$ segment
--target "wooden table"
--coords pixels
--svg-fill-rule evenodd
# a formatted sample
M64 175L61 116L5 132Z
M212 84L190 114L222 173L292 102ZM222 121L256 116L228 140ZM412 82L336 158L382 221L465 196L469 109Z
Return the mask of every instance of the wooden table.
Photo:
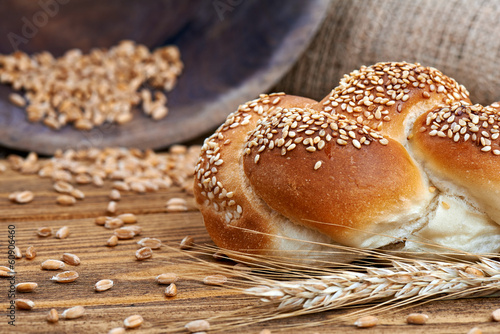
M200 213L196 210L193 199L177 188L139 195L126 192L118 204L118 213L130 212L136 214L143 229L142 235L132 240L123 240L114 248L106 247L105 242L113 232L94 223L94 218L105 214L110 186L98 188L89 185L81 187L87 197L73 206L65 207L55 204L56 193L52 190L51 181L32 175L22 175L9 169L0 175L0 265L7 265L8 226L15 226L16 245L24 252L30 244L37 249L37 257L31 261L24 258L15 261L16 282L38 282L38 289L31 293L17 293L15 298L29 298L37 304L32 311L17 310L15 314L15 327L9 325L7 316L9 279L0 278L0 333L107 333L111 328L123 326L123 320L130 315L141 314L145 323L133 333L160 333L176 330L187 332L181 327L189 321L206 318L251 305L259 305L259 301L227 287L206 286L201 281L204 275L217 272L190 258L189 254L216 263L212 256L200 256L191 251L180 251L177 244L187 235L193 236L197 244L212 244L205 230ZM500 323L491 322L491 312L500 307L499 298L483 298L433 302L410 309L379 315L380 325L362 331L366 333L466 333L476 325L485 333L500 333ZM54 272L41 270L40 263L47 259L59 259L63 252L73 253L81 257L81 265L73 268L81 275L76 281L68 284L59 284L50 280ZM265 328L275 332L290 324L319 322L328 319L332 312L322 314L250 325L224 332L258 333ZM162 249L155 251L152 258L144 261L137 261L134 255L139 237L153 237L161 239L165 245ZM80 304L86 308L86 313L81 319L61 320L53 325L46 321L47 312L54 307L61 313L64 309ZM173 298L164 297L165 286L157 285L154 278L163 272L177 272L181 278L178 283L178 295ZM288 329L283 332L318 333L348 333L358 330L351 324L332 324L295 330ZM57 239L53 236L43 238L37 236L36 229L44 226L56 228L68 226L71 233L67 239ZM10 192L24 189L33 191L36 197L34 201L26 205L13 204L7 198ZM165 213L165 201L174 196L188 199L188 211L180 213ZM409 312L423 312L429 315L429 323L423 326L407 325L404 320ZM94 284L101 279L111 279L116 283L112 289L99 293L93 291Z

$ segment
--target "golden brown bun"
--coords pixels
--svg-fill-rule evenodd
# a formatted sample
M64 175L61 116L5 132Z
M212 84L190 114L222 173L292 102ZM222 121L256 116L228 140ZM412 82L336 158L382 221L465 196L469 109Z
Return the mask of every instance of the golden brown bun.
M425 208L429 200L428 186L403 146L395 140L371 136L369 129L352 124L338 116L306 109L287 109L265 119L249 137L245 151L243 163L246 175L255 193L273 209L297 224L304 225L321 232L340 244L363 247L379 247L389 243L378 236L362 233L361 231L386 234L395 229L403 231L402 226L413 222ZM262 135L277 144L270 148L268 144L254 145ZM303 121L318 115L313 125ZM352 134L344 140L339 137L343 131ZM287 131L286 124L296 125ZM314 145L314 138L319 138L318 144ZM266 131L273 136L265 136ZM297 122L297 116L302 120Z
M437 121L427 122L428 115L439 113L438 108L471 104L465 88L435 69L407 63L379 63L353 72L342 79L339 86L319 103L309 99L281 94L264 95L239 107L214 134L205 141L196 171L195 196L210 236L221 247L255 254L288 256L300 258L318 258L326 248L322 243L374 248L383 247L401 240L407 241L403 248L408 251L431 250L430 243L471 252L492 252L500 249L500 211L500 176L496 152L500 153L495 129L488 133L492 149L487 153L471 141L463 143L430 135ZM480 115L480 120L498 124L496 117ZM346 255L337 255L334 260L340 262L352 259ZM449 114L442 123L449 122Z
M275 255L279 251L293 250L300 248L314 258L313 252L321 248L311 244L295 241L292 239L303 238L314 241L328 242L328 238L316 232L304 229L289 223L287 219L269 208L254 192L244 177L241 162L247 133L253 129L259 119L279 108L286 108L292 106L306 107L318 103L309 99L281 94L273 94L268 96L263 94L259 99L247 103L239 107L213 135L205 140L199 162L195 171L197 179L194 189L195 196L199 207L203 215L207 230L216 244L224 248L250 253L266 255Z

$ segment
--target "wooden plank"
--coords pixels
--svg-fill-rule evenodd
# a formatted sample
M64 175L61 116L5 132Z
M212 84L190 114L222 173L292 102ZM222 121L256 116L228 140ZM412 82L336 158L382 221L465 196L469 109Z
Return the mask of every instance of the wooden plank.
M178 250L178 244L185 235L192 235L198 244L212 244L204 228L201 215L195 208L193 199L177 188L142 195L124 194L119 204L119 212L132 212L138 215L138 224L144 228L141 236L131 240L123 240L114 248L105 247L105 243L112 231L94 223L94 218L104 213L110 187L97 188L90 186L80 187L86 192L86 198L72 207L63 207L54 203L56 194L51 188L51 182L33 175L21 175L10 170L0 175L0 265L7 264L8 225L15 225L16 244L24 251L29 244L37 248L37 257L32 260L21 259L16 261L16 282L33 281L40 285L34 293L17 293L16 298L31 298L37 305L32 311L16 311L16 328L9 326L7 316L0 317L0 332L39 333L105 333L112 328L121 326L124 318L133 314L141 314L146 321L136 333L163 333L181 327L188 321L218 315L248 306L260 305L259 301L227 287L211 287L201 283L204 274L215 273L211 269L191 260L192 252ZM453 301L443 301L433 302L406 310L385 313L379 317L381 325L363 332L373 333L467 333L470 328L478 326L486 333L500 331L500 324L492 322L490 316L493 310L499 307L498 298L481 298ZM327 312L319 314L250 325L229 331L241 333L257 333L266 327L276 333L280 328L285 332L316 333L320 332L337 333L351 332L356 328L351 324L339 324L333 320L323 326L291 330L285 329L289 325L322 323L332 318L338 312ZM82 264L73 268L81 275L74 283L59 284L49 280L56 272L40 270L40 262L52 258L58 259L63 252L70 252L80 256ZM49 310L54 307L60 312L73 305L84 305L88 311L83 318L72 320L61 320L56 324L48 324L45 319ZM166 245L155 252L150 260L136 261L134 254L138 247L135 242L141 237L157 237ZM164 272L176 272L182 277L178 284L178 295L173 298L166 298L163 293L165 286L158 285L153 278ZM189 211L180 213L164 213L164 202L169 198L179 196L186 198L189 204ZM68 226L72 234L66 239L57 239L53 236L44 238L36 236L36 229L43 226L56 228ZM7 198L9 192L24 189L35 191L36 199L27 205L12 204ZM429 324L423 326L413 326L405 324L405 316L411 312L424 312L430 316ZM0 307L4 316L8 305L7 293L10 285L7 279L0 279ZM110 290L97 294L93 289L95 281L106 278L114 280L116 285ZM195 256L215 263L211 256Z

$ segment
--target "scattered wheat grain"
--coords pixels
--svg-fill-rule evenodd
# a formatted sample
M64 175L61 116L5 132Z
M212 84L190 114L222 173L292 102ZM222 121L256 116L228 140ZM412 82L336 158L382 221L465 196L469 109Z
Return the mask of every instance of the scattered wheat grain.
M17 299L16 298L15 303L17 309L26 310L31 310L35 307L35 303L31 300L27 299Z
M70 192L70 195L77 199L82 200L85 198L85 194L80 190L76 188Z
M219 274L215 275L206 276L203 280L203 283L207 285L222 285L226 283L227 281L227 277L223 275Z
M59 315L56 309L54 309L54 308L50 310L47 316L47 321L50 323L54 323L58 322L59 318Z
M41 264L41 268L44 270L58 270L66 268L64 262L57 260L51 259L50 259L43 261Z
M69 283L75 281L79 276L79 274L77 272L73 271L63 271L50 279L59 283Z
M173 297L177 295L177 288L175 284L176 283L172 283L168 286L167 286L164 293L165 293L165 296L169 297Z
M20 95L16 93L13 93L9 94L9 101L14 105L20 107L25 107L26 105L26 100Z
M110 191L109 198L114 201L119 201L121 199L121 195L119 191L117 189L113 189Z
M134 315L127 317L124 321L124 327L128 329L136 328L142 325L144 321L143 317L139 315Z
M100 216L95 219L95 221L96 225L103 226L104 226L107 221L112 219L112 217L102 216Z
M412 313L407 316L406 321L409 324L424 325L428 320L428 315L420 313Z
M31 260L35 258L37 254L36 249L35 250L34 246L28 246L26 250L26 251L25 255L26 259Z
M359 328L370 328L376 326L378 323L378 318L374 316L363 316L355 321L354 325L358 327Z
M48 227L39 227L37 231L37 235L41 237L47 237L51 235L52 235L52 228Z
M133 232L134 234L134 236L139 235L142 233L142 227L138 225L128 225L130 226L126 226L122 227L122 229L127 230L129 230Z
M61 257L61 260L66 263L73 266L77 266L80 265L81 261L79 257L74 254L70 253L63 253Z
M150 247L142 247L136 251L135 255L138 261L139 260L144 260L152 257L153 253Z
M500 309L497 309L492 312L492 319L497 322L500 322Z
M82 317L85 313L85 308L82 306L76 306L72 307L63 311L61 315L63 319L74 319Z
M115 213L117 209L117 203L114 201L109 201L108 205L107 206L106 211L109 213Z
M142 247L148 247L154 250L160 249L162 245L162 244L161 240L154 238L144 238L140 240L136 243Z
M16 192L12 194L12 197L10 196L9 198L13 198L15 203L22 204L30 203L34 198L34 194L30 191L22 191L20 192Z
M21 259L23 256L21 251L19 247L17 246L15 246L14 249L14 255L16 259Z
M114 283L112 280L108 279L104 279L97 282L96 283L94 287L95 291L100 292L102 292L110 289L113 287Z
M159 284L171 284L177 282L179 278L177 274L173 273L165 273L158 275L156 278L156 282Z
M55 237L59 239L64 239L68 237L70 233L69 227L67 226L63 226L56 232Z
M106 221L104 225L105 228L110 229L114 229L122 227L124 224L124 222L119 218L115 217L107 220Z
M76 202L76 198L70 195L59 195L56 199L57 204L58 204L66 206L71 206L75 204Z
M63 181L56 181L53 185L53 187L57 192L62 193L70 193L74 188L70 183Z
M134 238L135 234L135 233L133 230L125 228L120 228L115 230L114 231L114 235L116 235L119 240L125 240Z
M137 222L137 218L134 214L130 213L125 213L117 216L117 218L121 219L125 224L132 224Z
M25 282L21 283L15 284L16 291L19 292L33 292L38 286L38 284L34 282Z
M208 321L204 320L195 320L186 324L185 327L188 331L192 333L204 331L208 331L210 328L210 324Z

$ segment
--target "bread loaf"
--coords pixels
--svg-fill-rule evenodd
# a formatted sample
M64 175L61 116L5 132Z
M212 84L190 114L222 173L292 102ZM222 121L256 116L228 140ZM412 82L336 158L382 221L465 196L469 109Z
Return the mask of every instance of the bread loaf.
M488 107L472 105L465 88L436 69L408 63L378 63L371 66L361 68L344 77L336 88L320 102L280 93L266 95L241 105L212 136L206 139L196 169L194 192L207 229L214 242L221 247L248 253L303 258L321 258L326 243L365 248L379 248L394 245L405 252L454 249L475 253L497 252L500 248L500 174L499 117L500 105L494 104ZM349 261L352 257L341 252L333 256L337 262Z

